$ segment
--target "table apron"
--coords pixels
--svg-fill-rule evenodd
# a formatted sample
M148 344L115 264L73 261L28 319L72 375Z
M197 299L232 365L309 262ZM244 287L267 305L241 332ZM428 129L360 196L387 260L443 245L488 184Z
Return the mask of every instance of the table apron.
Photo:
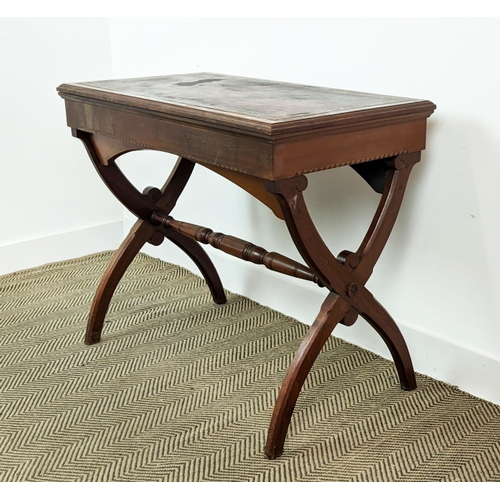
M235 132L154 115L142 114L128 109L85 102L79 100L66 99L67 123L71 128L107 137L112 142L122 144L115 151L116 156L125 151L145 149L159 150L180 156L202 164L207 164L267 180L277 180L351 164L355 164L425 149L426 119L420 118L400 123L391 123L381 126L368 125L362 129L339 131L323 129L298 136L270 139ZM100 158L105 164L107 159Z

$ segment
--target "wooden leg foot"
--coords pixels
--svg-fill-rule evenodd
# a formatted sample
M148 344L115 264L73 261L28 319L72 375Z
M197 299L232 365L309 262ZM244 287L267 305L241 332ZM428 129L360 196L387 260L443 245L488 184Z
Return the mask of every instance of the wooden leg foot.
M350 309L350 305L334 293L330 293L324 302L319 313L300 346L290 366L280 390L270 424L265 451L266 456L272 459L276 458L282 454L287 432L295 405L304 382L316 358L335 327L343 319Z

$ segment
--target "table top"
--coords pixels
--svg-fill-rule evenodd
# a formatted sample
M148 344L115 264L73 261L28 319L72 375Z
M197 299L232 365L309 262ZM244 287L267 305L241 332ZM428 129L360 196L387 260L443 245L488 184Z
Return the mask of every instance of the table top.
M66 103L67 124L73 129L90 134L102 162L125 152L140 149L156 149L184 157L211 168L221 168L268 180L277 179L418 151L425 149L426 121L437 106L427 100L391 96L212 73L187 74L61 84L57 90Z
M353 121L401 116L423 111L430 114L436 105L427 100L393 96L281 82L245 77L203 72L199 73L110 80L65 84L58 87L61 96L76 96L108 103L131 107L176 117L269 135L311 130L334 125L341 126Z

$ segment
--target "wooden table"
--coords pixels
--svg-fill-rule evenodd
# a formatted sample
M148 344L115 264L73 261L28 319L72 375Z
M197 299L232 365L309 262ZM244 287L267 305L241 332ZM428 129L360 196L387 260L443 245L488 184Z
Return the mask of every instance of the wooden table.
M95 167L108 188L139 219L111 260L98 288L90 312L85 341L89 345L99 342L106 313L116 287L130 263L146 242L157 246L166 238L186 252L200 269L217 304L227 301L217 271L200 243L208 244L232 255L281 273L312 281L325 288L326 297L315 320L299 348L283 382L271 420L265 452L270 459L282 453L288 426L301 388L319 352L337 324L352 325L360 314L378 333L390 350L403 390L413 390L416 385L411 359L404 339L394 320L365 286L386 243L398 214L410 173L425 146L426 122L436 106L429 101L309 86L209 73L198 73L60 85L57 90L65 101L68 126L76 137L82 140ZM189 179L196 162L238 185L266 205L285 222L305 265L237 238L214 232L207 228L173 219L170 214ZM382 197L363 241L356 251L343 251L336 258L328 249L310 217L303 196L308 174L349 165ZM125 152L143 149L160 150L178 155L179 159L162 189L148 188L141 194L128 180L114 161Z

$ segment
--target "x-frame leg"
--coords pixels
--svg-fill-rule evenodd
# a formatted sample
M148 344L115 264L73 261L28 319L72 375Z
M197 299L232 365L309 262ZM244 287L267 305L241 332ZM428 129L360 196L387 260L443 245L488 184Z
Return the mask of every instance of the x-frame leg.
M120 281L130 264L146 242L156 245L161 244L166 237L187 254L195 263L206 280L214 300L217 304L226 303L225 292L216 269L207 254L197 242L178 233L155 226L149 220L151 214L159 210L167 214L171 212L188 181L195 165L192 161L180 157L162 189L148 188L142 194L131 184L118 167L113 159L108 159L107 164L103 164L90 134L75 130L75 135L82 140L95 167L103 181L124 206L139 218L109 263L96 292L89 315L85 339L86 344L94 344L100 341L105 318L112 297Z
M405 390L416 389L415 376L410 355L403 337L395 322L389 314L365 287L367 281L387 241L398 214L412 167L420 160L420 153L412 153L392 158L385 163L390 167L380 203L371 224L357 252L343 252L340 258L335 258L318 233L306 207L303 192L307 186L307 179L302 176L267 183L267 189L275 194L279 202L292 239L310 269L318 275L330 292L313 324L298 350L283 382L271 420L265 452L270 459L281 455L292 414L303 384L317 356L336 325L354 311L362 316L379 334L387 345L395 363L401 386Z

